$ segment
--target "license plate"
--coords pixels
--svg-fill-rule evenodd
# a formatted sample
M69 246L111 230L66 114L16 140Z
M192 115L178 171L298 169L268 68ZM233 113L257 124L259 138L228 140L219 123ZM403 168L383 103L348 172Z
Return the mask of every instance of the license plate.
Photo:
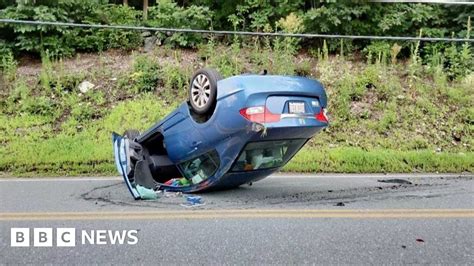
M289 113L297 114L304 113L305 113L305 103L303 102L290 102L289 105Z

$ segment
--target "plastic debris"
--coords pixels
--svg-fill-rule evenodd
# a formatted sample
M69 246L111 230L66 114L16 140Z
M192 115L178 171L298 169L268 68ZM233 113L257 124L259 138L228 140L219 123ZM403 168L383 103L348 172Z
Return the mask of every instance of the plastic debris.
M183 186L187 186L191 184L189 180L185 178L180 178L182 179L179 179L180 184Z
M186 199L188 203L193 204L201 204L201 199L203 199L199 196L187 196Z
M165 185L177 187L180 186L187 186L191 184L189 180L185 178L173 178L164 183Z
M173 186L180 186L179 180L175 180L177 179L173 180L172 184L170 185Z
M173 198L182 196L182 192L174 192L164 191L162 192L164 197L169 198Z
M186 196L186 201L188 201L184 204L181 204L181 206L186 207L193 207L202 206L206 204L202 202L202 198L199 196Z
M138 185L136 185L136 189L142 200L153 200L158 198L158 194L152 189L148 189L148 188Z

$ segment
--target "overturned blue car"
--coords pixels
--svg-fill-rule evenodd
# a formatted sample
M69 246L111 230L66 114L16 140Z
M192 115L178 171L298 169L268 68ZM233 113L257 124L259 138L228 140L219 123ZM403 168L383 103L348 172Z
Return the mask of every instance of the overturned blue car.
M116 165L134 199L141 199L137 187L159 190L187 192L196 192L231 188L263 179L281 168L319 131L329 124L326 116L327 100L326 94L322 86L318 81L302 77L247 74L235 76L223 79L219 73L212 69L199 69L190 80L189 99L163 119L146 131L141 133L136 130L127 130L122 136L113 132L113 141Z

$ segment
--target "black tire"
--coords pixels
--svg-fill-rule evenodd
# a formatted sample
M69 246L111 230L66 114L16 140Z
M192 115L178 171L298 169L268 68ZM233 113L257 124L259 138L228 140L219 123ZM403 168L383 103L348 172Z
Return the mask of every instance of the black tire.
M192 78L190 83L189 94L189 102L193 112L199 115L211 114L214 110L216 104L217 88L217 81L221 80L222 76L216 70L208 68L204 68L196 71Z
M124 132L123 136L127 137L130 140L135 140L140 134L140 132L138 130L134 129L129 129Z

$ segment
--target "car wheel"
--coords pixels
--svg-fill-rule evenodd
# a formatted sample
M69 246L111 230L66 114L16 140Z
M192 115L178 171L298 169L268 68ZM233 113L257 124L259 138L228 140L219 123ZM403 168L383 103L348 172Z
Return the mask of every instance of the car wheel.
M140 134L140 132L138 130L134 129L129 129L125 131L123 135L129 139L130 140L135 140Z
M204 68L197 71L193 76L191 80L190 88L189 93L189 100L192 110L197 114L201 115L208 114L212 113L216 103L217 89L217 82L223 78L216 70L208 68Z

